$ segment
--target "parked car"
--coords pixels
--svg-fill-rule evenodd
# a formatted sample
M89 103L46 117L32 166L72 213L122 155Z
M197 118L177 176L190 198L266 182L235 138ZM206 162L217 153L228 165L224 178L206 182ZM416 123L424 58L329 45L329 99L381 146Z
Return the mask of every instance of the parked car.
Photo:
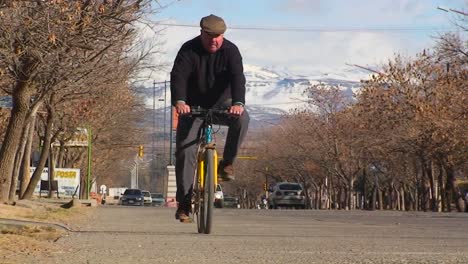
M277 184L269 190L270 192L268 202L270 209L276 209L279 207L291 207L305 209L305 197L302 185L298 183L281 182Z
M144 205L152 205L152 199L151 195L149 191L142 191L144 199Z
M236 209L240 208L240 206L239 199L236 197L226 197L228 196L224 197L223 206L223 207L228 208L236 208Z
M126 189L121 198L120 199L120 204L123 205L138 205L143 206L144 204L144 196L141 190L139 189Z
M165 205L165 201L164 197L162 193L151 193L152 203L153 206L161 206Z
M217 184L215 191L215 201L214 203L215 207L220 208L224 207L223 206L224 196L222 188L220 184Z

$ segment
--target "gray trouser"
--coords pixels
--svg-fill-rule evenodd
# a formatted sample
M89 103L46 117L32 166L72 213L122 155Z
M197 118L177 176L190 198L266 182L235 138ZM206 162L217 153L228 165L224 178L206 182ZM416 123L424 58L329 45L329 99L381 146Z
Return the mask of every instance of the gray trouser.
M192 187L197 164L197 160L196 156L198 148L198 139L201 134L201 127L203 123L202 119L189 116L179 116L178 125L176 135L176 165L176 173L177 191L176 198L179 203L184 203L187 207L191 197ZM243 114L239 117L217 115L213 118L214 124L216 124L228 126L228 132L223 154L223 161L229 163L233 163L237 155L239 149L248 129L249 119L248 113L244 110Z

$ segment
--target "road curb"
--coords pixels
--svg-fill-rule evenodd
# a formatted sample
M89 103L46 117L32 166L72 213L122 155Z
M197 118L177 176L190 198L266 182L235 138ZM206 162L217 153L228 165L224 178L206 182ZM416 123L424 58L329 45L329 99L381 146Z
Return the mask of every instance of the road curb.
M0 224L11 225L20 225L24 226L33 224L34 225L46 226L56 228L62 229L69 232L76 232L76 231L62 224L56 223L45 222L37 221L26 220L16 219L0 218Z

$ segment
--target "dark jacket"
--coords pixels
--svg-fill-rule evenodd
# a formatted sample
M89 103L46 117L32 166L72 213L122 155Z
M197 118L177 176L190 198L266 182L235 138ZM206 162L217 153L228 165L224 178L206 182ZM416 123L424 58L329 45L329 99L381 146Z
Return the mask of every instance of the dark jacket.
M176 57L171 73L171 96L173 106L179 100L185 101L188 105L209 108L218 102L223 102L231 98L233 102L239 102L245 105L245 77L243 73L243 69L242 58L238 49L233 43L225 39L219 50L213 54L208 53L203 47L199 36L183 44Z

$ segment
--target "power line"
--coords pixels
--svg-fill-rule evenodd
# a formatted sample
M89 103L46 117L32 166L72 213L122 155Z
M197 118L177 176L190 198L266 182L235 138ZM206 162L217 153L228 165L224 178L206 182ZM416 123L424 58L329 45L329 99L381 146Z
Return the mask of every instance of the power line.
M252 106L260 106L277 105L284 105L295 104L299 104L303 102L304 101L289 101L291 102L286 102L270 103L266 103L248 104L247 107Z
M250 27L238 26L232 26L228 29L244 30L263 31L272 31L295 32L372 32L387 31L400 32L405 31L409 32L420 31L455 31L455 29L451 28L420 27L339 27L307 28L285 27L266 27L254 26ZM199 25L187 24L158 23L158 25L170 27L182 27L199 28Z

